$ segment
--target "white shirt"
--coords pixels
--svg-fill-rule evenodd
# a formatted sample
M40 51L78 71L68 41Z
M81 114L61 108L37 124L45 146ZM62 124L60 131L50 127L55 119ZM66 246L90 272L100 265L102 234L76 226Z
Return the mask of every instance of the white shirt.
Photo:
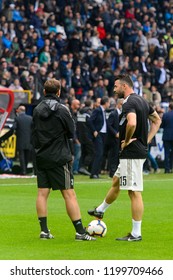
M160 79L159 77L159 82L160 84L164 84L166 81L166 72L164 68L160 68L161 72Z
M106 114L105 109L101 106L100 106L102 110L104 121L104 123L100 131L102 133L106 133L107 131L106 118Z
M144 62L142 62L142 67L144 72L147 72L147 70L146 66Z

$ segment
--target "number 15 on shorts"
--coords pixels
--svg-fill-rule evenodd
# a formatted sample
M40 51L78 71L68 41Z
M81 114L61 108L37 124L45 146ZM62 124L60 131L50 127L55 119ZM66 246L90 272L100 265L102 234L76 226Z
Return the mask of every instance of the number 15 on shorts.
M127 176L120 176L120 186L127 186Z

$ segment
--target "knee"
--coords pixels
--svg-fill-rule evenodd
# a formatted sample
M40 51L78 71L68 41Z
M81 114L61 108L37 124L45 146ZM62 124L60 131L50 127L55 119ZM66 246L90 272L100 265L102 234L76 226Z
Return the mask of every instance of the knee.
M43 198L47 199L48 195L49 197L50 189L45 189L39 188L38 191L38 196L39 198Z
M134 199L139 199L137 198L141 197L141 192L137 191L133 191L129 190L128 193L129 196L131 200Z
M70 189L62 191L63 198L66 200L71 200L76 199L76 194L74 190L73 189Z
M113 188L115 193L119 193L120 190L119 185L119 178L115 176L113 177L113 181L112 188Z
M119 178L117 176L113 176L112 186L115 187L119 188Z

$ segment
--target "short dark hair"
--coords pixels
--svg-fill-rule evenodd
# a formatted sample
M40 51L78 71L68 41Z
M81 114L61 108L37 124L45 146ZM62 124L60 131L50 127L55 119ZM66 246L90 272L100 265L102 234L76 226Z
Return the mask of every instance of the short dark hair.
M109 97L107 96L103 96L101 99L100 105L101 104L102 105L106 104L109 100Z
M133 88L133 82L129 75L127 74L121 74L115 77L115 82L116 80L120 80L120 82L122 82L123 84L123 82L127 84L129 87Z
M92 104L93 103L91 99L86 99L84 103L86 107L90 107Z
M60 90L61 86L61 85L60 81L53 78L54 79L51 79L47 80L44 84L44 89L46 94L50 93L51 94L55 94Z

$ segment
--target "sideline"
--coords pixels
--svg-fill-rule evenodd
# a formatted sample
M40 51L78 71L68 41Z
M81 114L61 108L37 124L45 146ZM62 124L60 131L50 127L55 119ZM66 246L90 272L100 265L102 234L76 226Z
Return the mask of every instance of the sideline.
M94 181L93 180L89 181L79 181L75 182L75 184L76 186L80 184L86 184L91 185L96 184L100 183L98 184L103 184L112 182L111 177L110 180L104 179L102 179ZM171 179L157 179L151 181L153 182L164 182L173 181L173 178L169 178ZM0 184L0 188L2 186L19 186L19 183L2 183L4 184ZM31 186L36 184L36 182L32 182L34 183L24 183L20 186L22 187L23 186ZM144 182L148 182L152 180L144 180ZM28 177L31 179L32 179L34 178ZM13 178L12 178L10 179L15 179ZM0 179L1 181L1 176ZM22 179L21 177L20 179Z

